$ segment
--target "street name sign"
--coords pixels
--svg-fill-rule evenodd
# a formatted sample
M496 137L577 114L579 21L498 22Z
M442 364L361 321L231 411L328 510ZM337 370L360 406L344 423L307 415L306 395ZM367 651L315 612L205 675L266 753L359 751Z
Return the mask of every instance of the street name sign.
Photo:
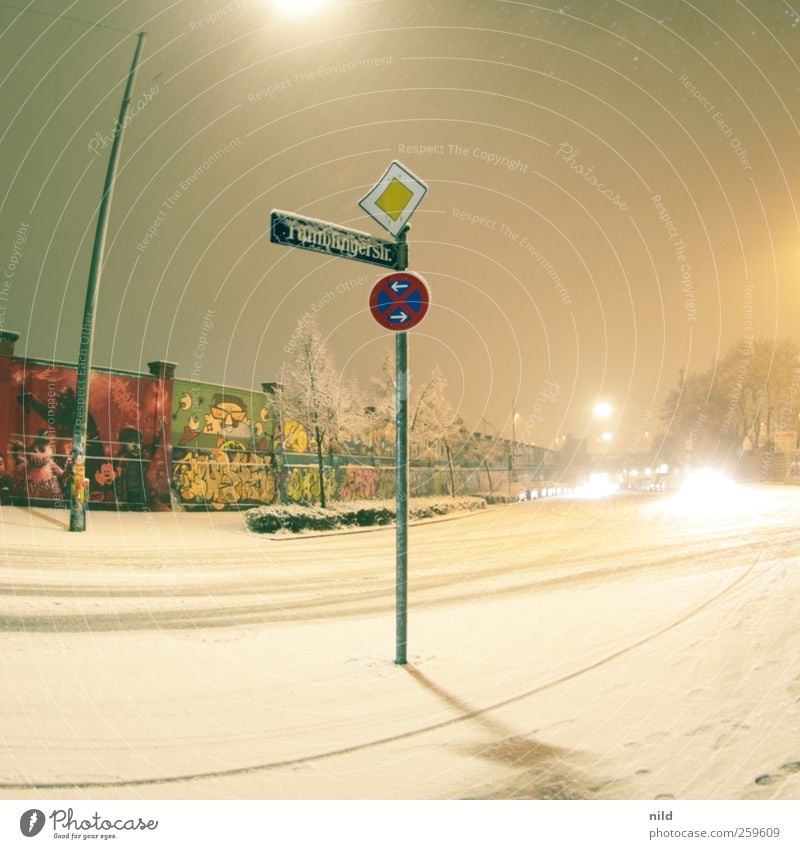
M374 318L382 327L395 331L404 331L414 327L422 321L428 309L430 297L426 282L418 275L406 271L384 276L376 284L371 293L369 302L370 310Z
M272 209L270 227L270 241L274 243L309 250L328 255L377 265L393 269L401 268L401 253L397 243L377 238L365 232L343 228L329 222L301 217L289 212Z

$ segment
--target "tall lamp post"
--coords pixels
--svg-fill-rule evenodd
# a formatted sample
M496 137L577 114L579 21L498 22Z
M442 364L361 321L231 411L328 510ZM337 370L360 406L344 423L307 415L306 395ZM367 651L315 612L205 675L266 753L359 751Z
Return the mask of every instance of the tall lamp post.
M591 441L590 445L594 446L590 453L594 453L598 450L596 446L601 446L600 451L605 454L613 438L613 433L608 430L604 430ZM592 409L593 416L597 419L609 419L614 411L614 407L606 401L598 401Z
M514 480L515 466L515 454L516 442L515 431L516 419L515 398L512 402L512 436L510 460L511 479Z
M517 453L516 432L516 421L519 415L516 411L516 399L512 399L512 434L511 447L509 461L510 483L513 483L516 477L516 457Z
M70 531L86 531L86 487L85 466L90 372L97 298L102 268L108 216L115 182L123 132L133 84L145 36L145 32L139 32L137 42L118 118L114 130L104 188L99 210L90 268L81 332L77 374L75 420L73 436L72 464L70 486Z

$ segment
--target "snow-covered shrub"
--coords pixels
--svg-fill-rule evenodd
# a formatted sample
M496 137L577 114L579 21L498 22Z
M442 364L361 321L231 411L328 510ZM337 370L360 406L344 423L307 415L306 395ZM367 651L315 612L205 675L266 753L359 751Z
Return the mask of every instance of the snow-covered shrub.
M245 521L249 530L258 533L274 533L281 530L296 532L304 530L332 530L339 526L339 518L336 511L314 507L305 507L297 505L271 505L252 509L245 512Z
M277 505L254 508L245 513L245 520L249 530L258 533L274 533L281 530L296 532L307 530L332 530L343 527L365 527L389 524L395 520L395 505L394 500L372 501L338 502L325 509L295 505ZM409 514L411 519L422 519L458 512L471 511L486 508L486 502L482 497L465 497L455 498L416 498L409 501Z

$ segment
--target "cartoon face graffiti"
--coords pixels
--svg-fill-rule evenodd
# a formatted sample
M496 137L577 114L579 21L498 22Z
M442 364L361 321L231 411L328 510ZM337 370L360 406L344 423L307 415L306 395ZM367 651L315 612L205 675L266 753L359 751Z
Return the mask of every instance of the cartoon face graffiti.
M209 413L205 415L205 425L203 432L207 434L214 434L222 436L226 439L232 438L247 439L251 436L250 422L247 417L247 411L240 399L218 395L214 395L212 404Z
M101 464L99 468L94 474L94 478L97 484L101 486L108 486L114 483L117 476L117 473L112 462L108 461Z

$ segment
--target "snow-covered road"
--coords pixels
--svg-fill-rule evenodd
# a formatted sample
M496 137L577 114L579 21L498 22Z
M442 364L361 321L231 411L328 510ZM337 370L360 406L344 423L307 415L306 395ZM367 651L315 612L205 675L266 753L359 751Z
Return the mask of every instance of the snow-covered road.
M394 666L394 530L275 540L248 535L236 514L92 514L86 535L66 534L58 512L0 508L0 798L798 798L800 792L800 548L797 529L800 489L739 489L732 499L689 502L672 495L627 495L601 501L561 499L491 508L483 513L412 527L410 559L409 667Z

